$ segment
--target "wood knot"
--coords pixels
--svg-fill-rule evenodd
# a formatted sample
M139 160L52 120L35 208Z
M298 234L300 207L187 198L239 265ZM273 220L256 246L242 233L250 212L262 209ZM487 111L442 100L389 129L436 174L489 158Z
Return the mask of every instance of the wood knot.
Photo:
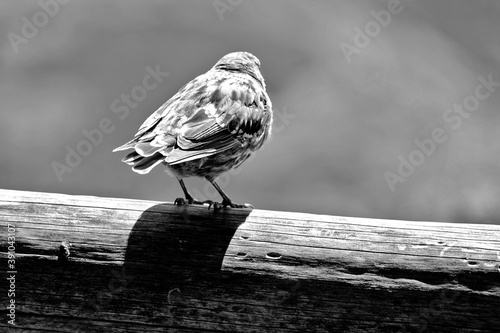
M71 245L69 241L62 241L59 248L58 259L58 261L63 262L67 262L70 255L70 249Z

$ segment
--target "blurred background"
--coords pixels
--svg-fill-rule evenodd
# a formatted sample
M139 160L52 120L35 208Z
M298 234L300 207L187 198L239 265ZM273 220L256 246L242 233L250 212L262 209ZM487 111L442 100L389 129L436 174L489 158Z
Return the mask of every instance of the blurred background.
M275 111L273 137L255 157L221 180L221 185L236 202L251 202L256 208L363 217L500 224L500 177L499 84L483 85L483 80L500 82L500 6L497 1L403 0L396 7L393 1L349 1L233 0L195 1L68 0L0 1L0 188L169 201L183 195L178 183L159 167L147 175L138 175L120 161L124 153L111 153L114 148L131 139L142 122L185 83L211 68L220 57L232 51L250 51L261 60L262 70ZM221 200L202 179L187 179L187 185L196 196ZM435 129L442 129L444 142L429 144L427 154L414 142L431 140ZM449 108L468 101L475 111L460 114ZM161 73L145 90L143 79L158 68ZM473 97L479 88L482 100ZM84 134L94 133L93 143Z

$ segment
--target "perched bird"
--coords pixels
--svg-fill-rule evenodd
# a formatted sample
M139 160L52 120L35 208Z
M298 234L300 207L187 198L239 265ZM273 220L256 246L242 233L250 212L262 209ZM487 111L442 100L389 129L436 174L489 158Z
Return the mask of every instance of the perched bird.
M260 71L260 60L248 52L234 52L224 56L206 73L197 77L185 85L143 123L133 139L112 151L134 149L121 160L133 166L132 170L141 174L146 174L159 164L165 164L168 173L177 178L186 198L175 199L176 204L207 204L217 209L222 207L243 208L252 206L234 203L214 180L220 175L242 164L255 151L259 149L270 135L272 122L272 104L266 90L264 79ZM223 199L221 204L210 200L198 201L190 195L182 179L191 176L204 177L214 186Z

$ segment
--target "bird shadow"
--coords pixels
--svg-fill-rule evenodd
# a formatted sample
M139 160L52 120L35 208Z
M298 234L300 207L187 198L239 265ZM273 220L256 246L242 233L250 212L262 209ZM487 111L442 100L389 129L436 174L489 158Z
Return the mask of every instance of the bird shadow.
M142 213L130 232L125 255L124 268L126 275L132 277L130 283L127 288L138 288L162 293L169 292L175 289L182 289L185 285L201 284L205 281L217 279L221 274L221 267L228 247L237 229L246 219L252 210L244 209L222 209L218 210L208 209L204 206L160 204L149 208Z

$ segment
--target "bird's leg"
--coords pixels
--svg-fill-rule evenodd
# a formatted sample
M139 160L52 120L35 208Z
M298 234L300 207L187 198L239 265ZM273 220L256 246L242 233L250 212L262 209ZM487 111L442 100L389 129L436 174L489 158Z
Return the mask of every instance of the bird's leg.
M232 202L232 201L228 196L212 178L206 177L206 178L214 187L219 193L223 199L222 203L221 204L215 203L213 203L214 207L214 209L218 209L222 207L219 206L225 207L229 206L232 208L253 208L253 206L249 204L240 204Z
M182 198L176 198L174 202L174 204L180 205L187 204L195 204L202 205L206 203L209 204L209 207L215 203L211 200L200 201L193 198L187 190L187 189L183 180L184 179L178 179L180 185L184 193L186 199Z

